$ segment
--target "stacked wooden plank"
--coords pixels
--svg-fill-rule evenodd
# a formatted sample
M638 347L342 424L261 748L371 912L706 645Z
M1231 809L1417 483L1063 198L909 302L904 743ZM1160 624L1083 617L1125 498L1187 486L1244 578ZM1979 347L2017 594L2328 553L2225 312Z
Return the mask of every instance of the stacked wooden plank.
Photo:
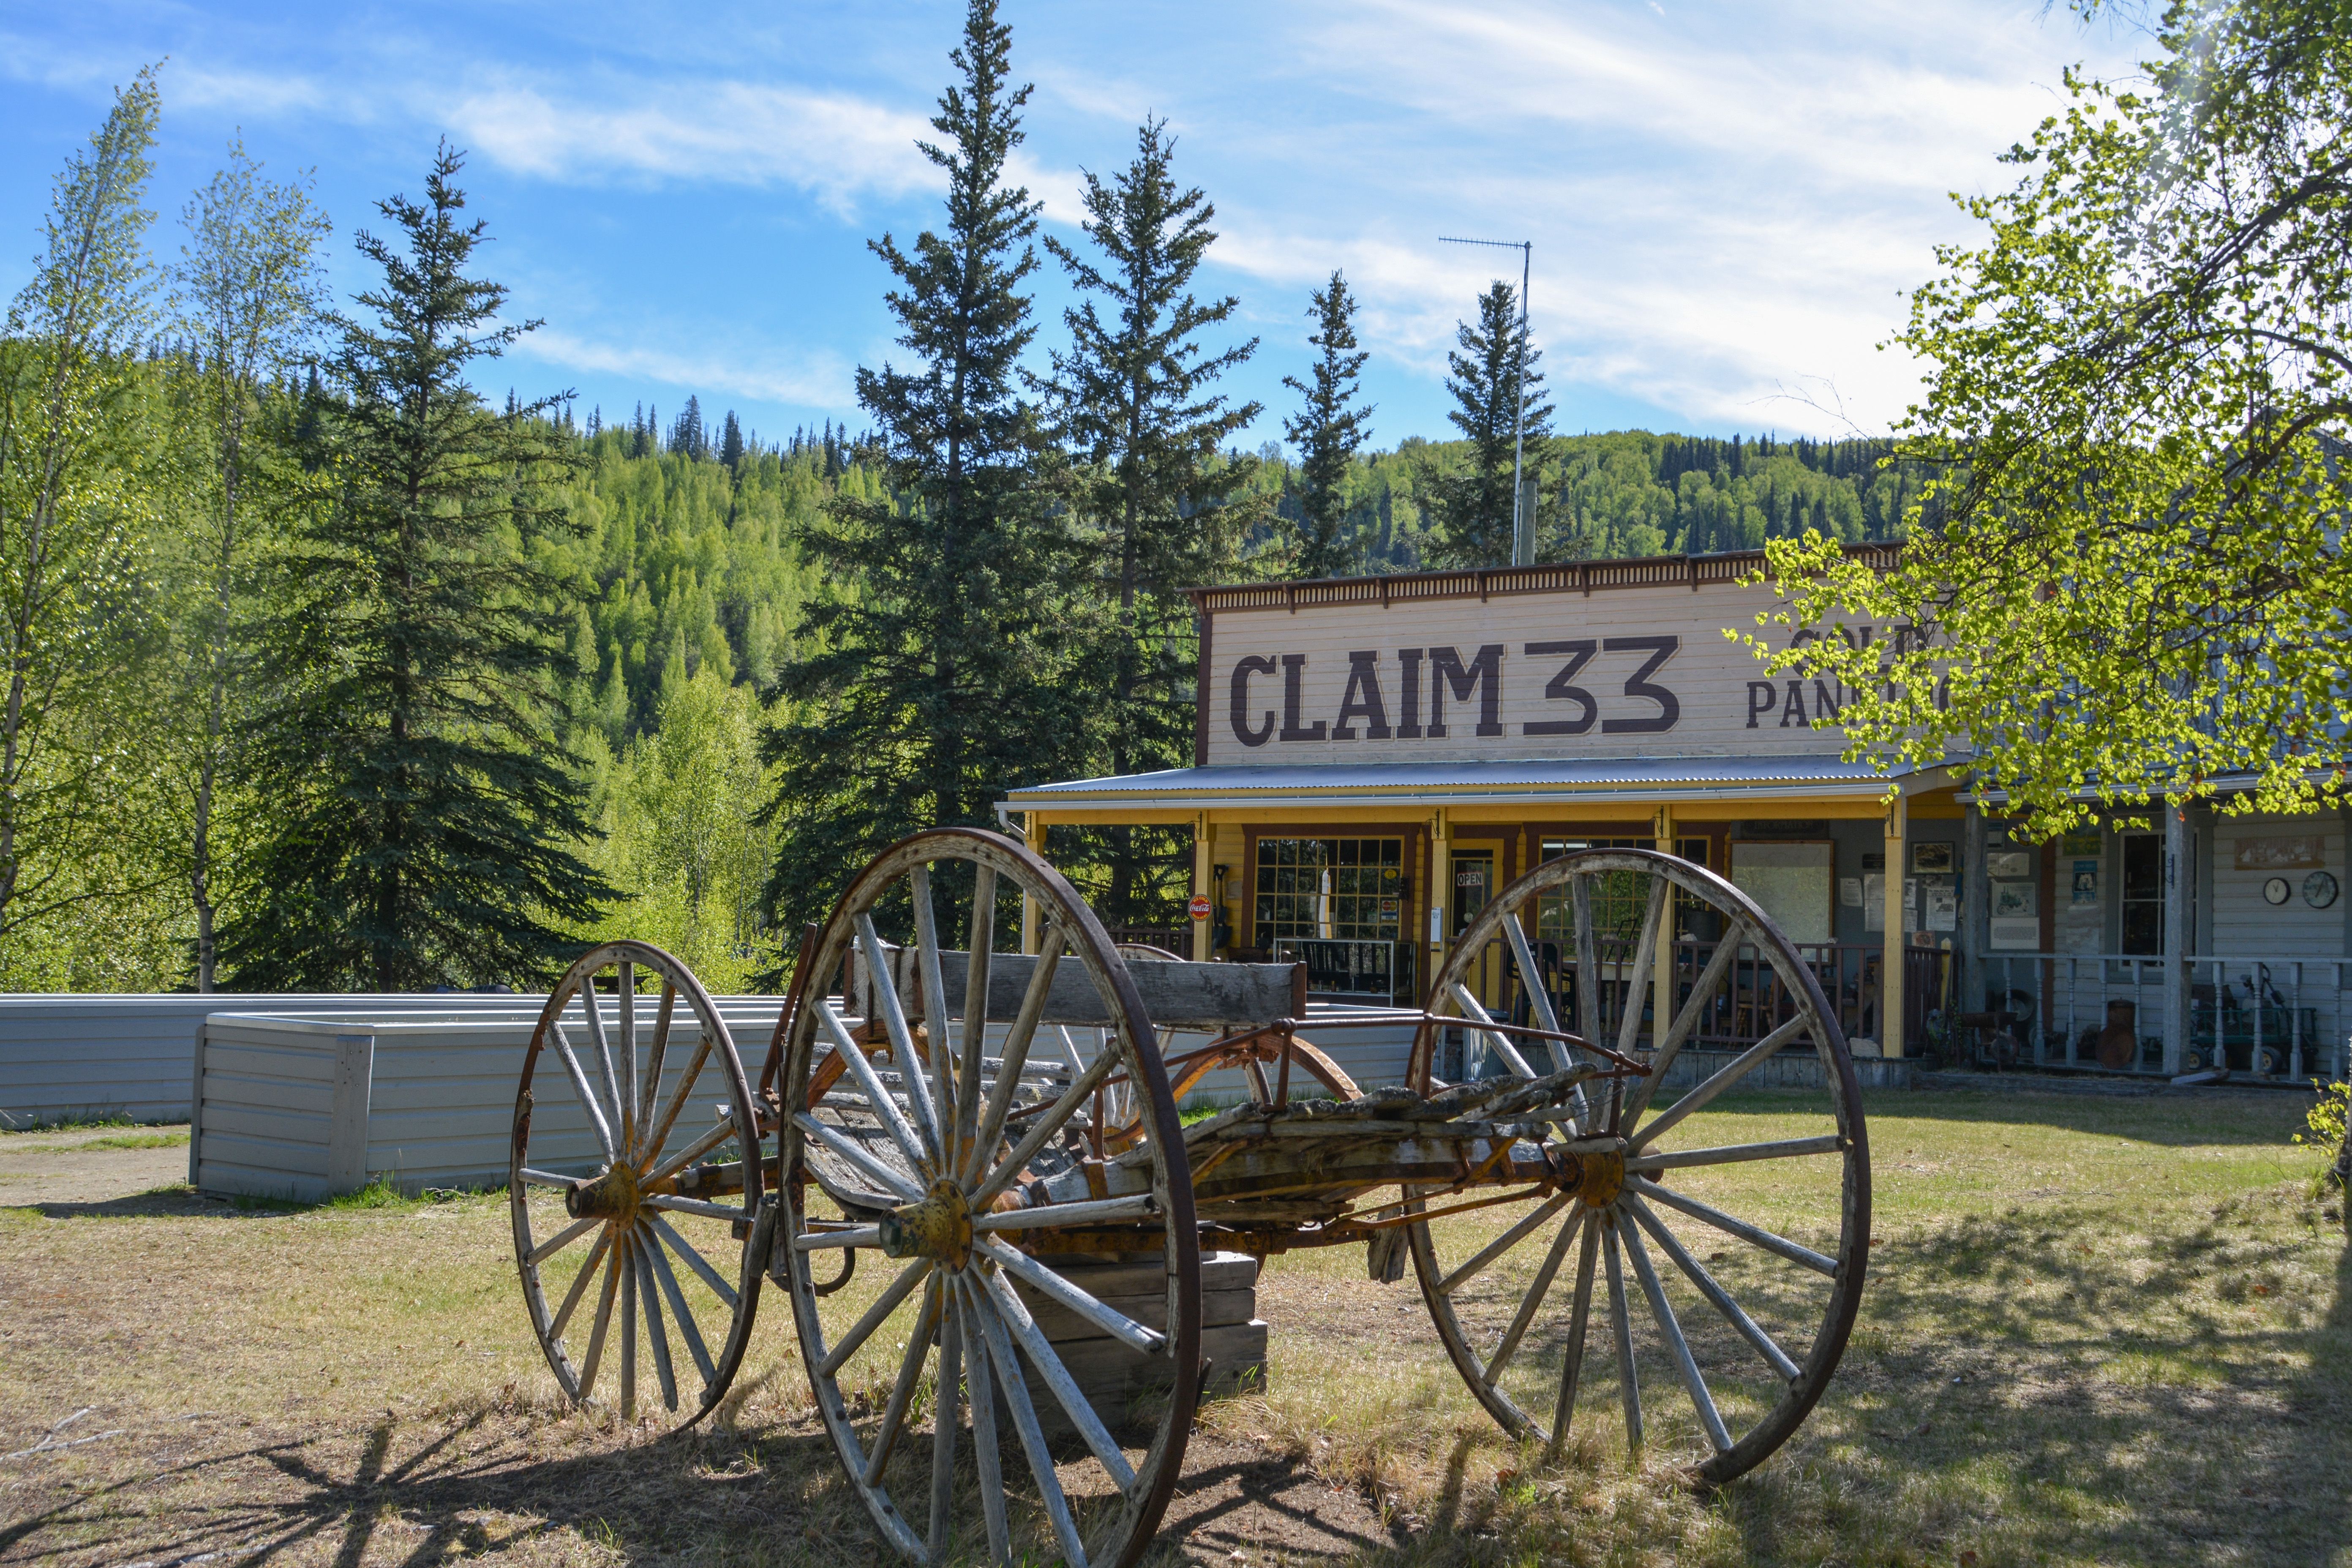
M1259 1260L1244 1253L1215 1252L1202 1256L1202 1356L1209 1363L1202 1391L1203 1398L1261 1391L1266 1380L1267 1325L1254 1313ZM1024 1300L1097 1414L1114 1432L1130 1423L1132 1412L1153 1398L1163 1385L1165 1361L1130 1349L1026 1285L1015 1282ZM1156 1254L1144 1262L1054 1262L1055 1271L1105 1304L1142 1322L1165 1322L1166 1267ZM1048 1433L1071 1430L1052 1394L1032 1370L1027 1377L1032 1402Z

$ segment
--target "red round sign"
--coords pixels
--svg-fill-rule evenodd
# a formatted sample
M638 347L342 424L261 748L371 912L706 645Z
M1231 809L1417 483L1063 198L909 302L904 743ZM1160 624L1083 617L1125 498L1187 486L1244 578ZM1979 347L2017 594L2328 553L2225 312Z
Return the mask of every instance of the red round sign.
M1195 921L1205 921L1211 916L1213 907L1211 900L1206 895L1196 895L1190 901L1189 910L1191 918Z

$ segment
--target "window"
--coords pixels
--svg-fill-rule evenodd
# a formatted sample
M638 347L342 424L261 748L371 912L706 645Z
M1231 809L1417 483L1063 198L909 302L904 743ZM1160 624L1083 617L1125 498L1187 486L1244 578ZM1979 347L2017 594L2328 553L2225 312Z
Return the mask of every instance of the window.
M1357 941L1393 941L1401 938L1407 894L1402 838L1262 838L1257 843L1255 931L1256 944L1268 947L1286 938L1316 938Z
M1630 872L1611 873L1593 883L1591 906L1597 937L1602 942L1618 941L1630 945L1637 941L1650 892L1647 876ZM1565 888L1542 895L1538 914L1538 933L1544 940L1568 942L1574 934L1570 899ZM1600 848L1655 848L1654 838L1645 837L1544 838L1539 858L1545 863L1574 851ZM1675 854L1702 867L1708 863L1708 838L1702 837L1677 838ZM1687 895L1676 892L1677 923L1685 925L1701 906Z
M2120 897L2120 952L2128 954L2161 954L2165 950L2164 839L2157 834L2124 835L2119 840L2121 858Z

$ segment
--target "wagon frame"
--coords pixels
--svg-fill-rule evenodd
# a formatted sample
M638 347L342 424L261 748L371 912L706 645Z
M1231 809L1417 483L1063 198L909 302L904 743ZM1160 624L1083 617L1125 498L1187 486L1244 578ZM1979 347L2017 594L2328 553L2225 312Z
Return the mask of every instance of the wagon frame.
M1866 1135L1849 1047L1810 967L1751 900L1704 868L1650 850L1591 850L1549 861L1500 891L1457 943L1417 1016L1405 1084L1366 1093L1305 1037L1297 966L1198 964L1115 944L1069 882L1023 844L980 829L937 829L902 840L865 869L807 940L761 1069L749 1076L710 999L678 962L642 943L608 943L575 963L546 1004L518 1093L510 1194L517 1252L532 1326L567 1396L593 1399L618 1316L618 1409L635 1419L642 1336L666 1412L686 1425L716 1408L740 1369L763 1281L785 1290L819 1415L878 1531L908 1560L1007 1559L1014 1542L1004 1452L1027 1461L1018 1504L1070 1564L1126 1566L1147 1548L1175 1485L1202 1385L1202 1254L1362 1244L1373 1279L1398 1280L1409 1257L1438 1336L1473 1394L1508 1433L1569 1441L1596 1317L1608 1319L1627 1447L1690 1447L1689 1472L1709 1485L1744 1474L1785 1442L1826 1388L1850 1332L1866 1267L1870 1196ZM1675 1129L1783 1047L1810 1045L1830 1090L1824 1131L1713 1148L1678 1148ZM1650 1102L1745 965L1769 967L1794 1005L1753 1047L1715 1064L1663 1111ZM1712 1166L1780 1161L1836 1236L1820 1249L1685 1190ZM585 1173L531 1163L533 1110L548 1095L585 1111L601 1156ZM1149 1371L1151 1397L1100 1410L1071 1367L1078 1332ZM1643 1010L1668 924L1696 910L1723 928L1708 963ZM1601 963L1592 890L1629 877L1647 880L1632 962ZM1639 1361L1662 1350L1696 1424L1668 1435L1644 1421ZM1250 1099L1185 1126L1176 1097L1220 1068L1244 1073ZM898 1362L885 1397L843 1388L844 1371L896 1321ZM1520 1016L1495 1016L1468 961L1493 942L1507 946ZM997 910L1016 891L1037 916L1038 952L996 952ZM1559 1352L1549 1422L1526 1413L1529 1336ZM1718 1279L1675 1225L1781 1272ZM1710 1332L1694 1338L1669 1300L1669 1278L1702 1300ZM1574 963L1544 963L1529 936L1550 921L1575 947ZM727 1096L707 1125L683 1114L711 1072ZM1461 1082L1442 1081L1433 1067L1449 1033L1467 1047ZM946 947L937 910L943 888L962 920L963 949ZM660 983L650 1037L637 1030L640 976ZM849 1287L862 1259L893 1271L877 1295ZM1564 1339L1549 1297L1575 1255ZM695 1044L669 1088L681 1007ZM555 1303L541 1277L586 1254ZM703 1380L689 1395L671 1336ZM1639 1345L1627 1278L1649 1310ZM1208 1034L1206 1046L1175 1051L1178 1030ZM561 1194L562 1225L530 1192ZM618 1027L604 1025L606 974Z

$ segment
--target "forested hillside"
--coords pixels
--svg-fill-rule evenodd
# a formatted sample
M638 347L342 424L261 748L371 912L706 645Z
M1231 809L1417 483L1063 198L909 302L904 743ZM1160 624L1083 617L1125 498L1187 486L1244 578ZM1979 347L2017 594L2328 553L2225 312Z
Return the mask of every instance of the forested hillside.
M910 359L858 374L861 422L768 441L689 395L674 418L482 395L529 325L505 324L506 289L478 272L457 150L437 151L420 197L387 196L358 247L373 270L347 300L326 297L317 255L331 229L300 181L272 184L239 148L186 210L181 261L165 261L146 199L160 96L145 72L58 183L40 266L0 337L0 959L5 989L338 988L541 984L592 939L634 934L676 951L717 990L772 983L787 942L880 847L922 826L993 823L992 802L1024 783L1180 765L1190 757L1196 636L1186 590L1215 582L1504 563L1510 556L1512 450L1524 437L1538 561L1738 550L1812 531L1845 542L1898 537L1919 491L1886 442L1557 433L1507 282L1479 296L1450 355L1451 437L1373 446L1352 293L1339 271L1311 295L1302 344L1223 341L1239 301L1190 291L1215 237L1213 204L1179 178L1164 123L1146 120L1123 172L1088 181L1077 235L1041 235L1037 203L1010 178L1021 96L990 0L973 0L940 120L963 226L881 254L904 285L888 297ZM1189 891L1190 841L1167 826L1055 831L1052 856L1112 921L1173 924ZM1267 410L1223 395L1217 378L1262 350L1305 367L1280 444L1241 445ZM1067 271L1077 299L1050 332L1025 289L1043 252ZM987 279L984 310L941 286L948 277Z

